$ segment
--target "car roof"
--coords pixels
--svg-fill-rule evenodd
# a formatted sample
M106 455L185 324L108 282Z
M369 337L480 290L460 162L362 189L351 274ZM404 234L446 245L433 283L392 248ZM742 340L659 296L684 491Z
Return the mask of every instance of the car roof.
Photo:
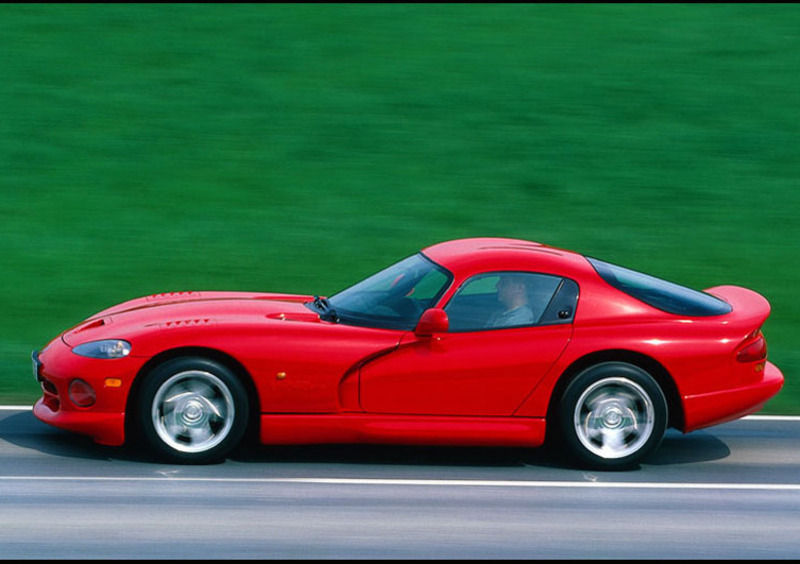
M490 237L460 239L443 242L424 248L421 253L459 277L471 275L478 272L491 271L519 270L548 273L579 278L588 274L595 274L592 266L584 256L575 252L521 239Z

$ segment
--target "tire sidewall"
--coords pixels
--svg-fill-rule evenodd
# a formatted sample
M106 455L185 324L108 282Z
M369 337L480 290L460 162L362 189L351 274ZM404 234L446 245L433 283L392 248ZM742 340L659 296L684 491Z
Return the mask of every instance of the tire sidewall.
M665 432L668 418L667 403L663 392L654 378L646 371L638 366L622 362L607 362L589 367L576 375L566 388L559 402L557 423L559 434L567 455L584 467L600 470L626 470L636 466L644 458L659 446ZM625 378L639 385L649 397L654 409L654 422L651 434L640 448L627 456L618 458L604 458L587 449L579 439L575 428L574 415L577 403L585 390L598 381L613 377Z
M173 463L202 464L221 461L240 443L247 429L249 404L244 387L234 373L225 366L212 360L200 357L179 357L167 361L157 366L146 376L139 393L137 403L134 407L139 435L147 447L159 458ZM156 430L152 417L153 403L161 387L174 375L191 370L207 372L218 378L227 388L233 400L234 418L231 427L223 440L211 448L201 452L187 452L179 451L163 441Z

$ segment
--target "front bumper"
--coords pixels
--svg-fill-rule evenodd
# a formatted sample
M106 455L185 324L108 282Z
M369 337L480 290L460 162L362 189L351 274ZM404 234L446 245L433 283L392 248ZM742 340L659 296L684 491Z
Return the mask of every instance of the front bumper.
M128 357L117 359L95 359L78 356L60 339L56 339L40 352L34 350L32 357L34 376L41 386L43 395L34 405L33 413L39 420L59 428L87 435L100 444L118 446L125 443L125 415L127 398L134 377L147 359L138 357ZM69 386L77 378L94 388L95 400L91 406L82 407L73 402L69 393Z
M89 436L97 443L110 446L122 446L125 441L125 413L84 412L61 410L52 410L44 397L38 400L33 408L33 413L39 420L59 428Z

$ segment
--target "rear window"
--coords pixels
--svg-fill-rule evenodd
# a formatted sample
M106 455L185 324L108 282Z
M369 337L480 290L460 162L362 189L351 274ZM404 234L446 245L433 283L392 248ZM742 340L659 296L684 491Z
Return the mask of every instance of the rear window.
M691 316L711 316L722 315L730 312L732 308L728 303L706 293L695 290L648 275L592 258L587 258L601 277L612 286L649 305L672 314Z

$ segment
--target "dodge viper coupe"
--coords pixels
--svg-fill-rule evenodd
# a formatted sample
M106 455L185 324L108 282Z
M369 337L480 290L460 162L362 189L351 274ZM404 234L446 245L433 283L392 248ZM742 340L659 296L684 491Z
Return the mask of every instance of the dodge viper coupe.
M158 458L179 463L207 463L225 459L249 431L264 444L372 443L536 447L552 440L580 466L611 470L633 468L658 446L668 426L686 432L732 420L758 410L783 387L783 373L767 359L767 347L761 329L771 310L766 298L748 288L726 285L698 291L581 254L523 240L475 237L432 245L329 297L275 293L227 292L176 292L138 298L99 312L32 353L34 374L44 393L34 406L34 416L46 423L92 437L99 444L119 446L134 438Z

